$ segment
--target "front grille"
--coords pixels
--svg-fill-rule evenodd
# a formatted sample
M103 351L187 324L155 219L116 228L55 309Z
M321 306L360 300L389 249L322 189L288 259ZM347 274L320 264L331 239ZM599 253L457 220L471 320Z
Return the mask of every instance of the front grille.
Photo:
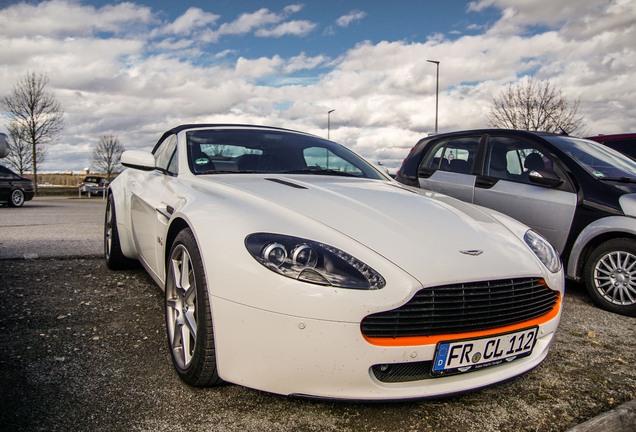
M559 298L559 293L550 289L541 278L520 278L449 285L422 289L406 304L394 310L369 315L362 320L361 331L365 336L373 338L391 338L453 334L493 329L520 323L537 318L551 311L556 305Z

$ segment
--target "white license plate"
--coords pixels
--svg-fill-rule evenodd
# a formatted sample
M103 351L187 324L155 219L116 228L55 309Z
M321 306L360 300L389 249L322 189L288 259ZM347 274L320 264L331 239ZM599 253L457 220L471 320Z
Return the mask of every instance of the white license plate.
M509 333L489 336L478 338L438 342L432 374L437 375L443 375L455 373L461 373L514 360L531 354L535 344L538 328L537 326Z

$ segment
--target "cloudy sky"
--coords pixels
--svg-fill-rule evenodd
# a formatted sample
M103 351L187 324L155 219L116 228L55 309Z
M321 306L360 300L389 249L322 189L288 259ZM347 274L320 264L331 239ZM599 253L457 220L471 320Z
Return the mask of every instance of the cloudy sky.
M42 171L78 170L88 166L92 148L103 133L118 136L126 149L150 149L165 130L182 123L246 123L287 127L327 137L327 113L332 108L330 138L354 149L374 163L380 161L394 172L414 142L434 131L436 66L426 60L440 61L439 132L485 127L491 101L504 87L527 76L550 81L571 100L579 100L589 134L636 132L636 0L477 0L473 1L405 0L380 1L330 0L297 2L273 0L159 1L56 0L19 2L0 0L0 96L6 96L27 71L49 74L48 90L54 92L65 111L65 128L58 142L51 146ZM0 120L0 133L7 130Z

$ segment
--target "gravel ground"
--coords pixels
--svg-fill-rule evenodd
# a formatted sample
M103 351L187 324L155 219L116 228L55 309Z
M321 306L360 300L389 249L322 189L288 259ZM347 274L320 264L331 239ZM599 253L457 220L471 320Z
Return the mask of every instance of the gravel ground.
M162 292L142 269L118 272L108 270L101 259L0 259L0 407L0 429L15 431L246 431L564 431L636 397L636 319L608 313L593 306L583 287L568 283L562 322L547 360L533 371L510 381L478 391L448 398L395 403L355 403L300 400L265 393L234 385L203 389L195 389L182 384L172 368L165 335Z

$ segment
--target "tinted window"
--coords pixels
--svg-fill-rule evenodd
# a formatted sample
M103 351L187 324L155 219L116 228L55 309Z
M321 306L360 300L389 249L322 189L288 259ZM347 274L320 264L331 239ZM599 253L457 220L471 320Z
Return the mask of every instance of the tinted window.
M529 143L515 138L501 137L490 137L487 149L484 174L491 177L527 183L531 183L529 179L529 172L535 170L554 170L554 164L552 160L544 151Z
M176 164L177 160L176 153L177 138L176 135L172 135L164 140L154 154L157 167L162 168L172 173L176 173Z
M605 145L631 157L636 157L636 138L623 138L625 139L620 139L605 141L602 143Z
M624 177L636 179L636 161L602 144L589 140L560 136L548 136L543 137L553 143L567 154L580 165L597 178L619 178Z
M319 170L336 170L342 172L349 173L356 176L362 176L362 171L357 167L338 156L328 149L323 147L311 147L303 150L303 154L305 161L305 163L309 168L314 167Z
M479 143L480 137L467 137L469 138L452 139L448 141L441 156L440 170L462 173L471 173Z
M433 145L426 156L425 160L423 162L423 166L427 168L439 169L442 162L443 161L442 157L444 150L445 144L446 146L447 141L442 141ZM444 160L447 164L448 161Z
M208 129L187 132L188 163L192 172L196 174L233 173L263 173L320 174L350 176L379 179L383 178L373 167L343 146L312 136L281 131L237 129Z
M13 177L13 175L11 171L6 168L2 166L0 166L0 179L9 179Z

